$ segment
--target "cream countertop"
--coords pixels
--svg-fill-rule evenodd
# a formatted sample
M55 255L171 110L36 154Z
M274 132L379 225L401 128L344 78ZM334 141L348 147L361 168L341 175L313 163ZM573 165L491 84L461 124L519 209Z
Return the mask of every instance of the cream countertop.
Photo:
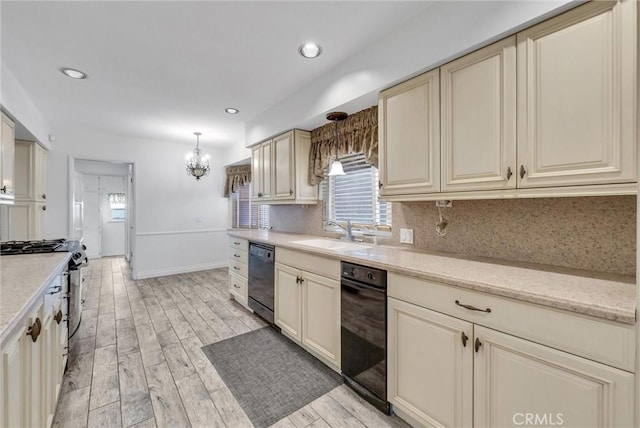
M38 299L42 299L43 293L47 286L67 264L71 256L70 252L52 252L54 253L0 256L0 341L4 340L6 334L10 334L14 327L27 313Z
M354 250L329 250L296 243L296 241L318 238L309 235L273 232L265 230L229 230L229 235L322 255L347 261L384 269L388 271L515 299L628 324L635 324L635 277L549 266L490 259L457 256L451 254L422 252L404 247L376 246L372 245Z

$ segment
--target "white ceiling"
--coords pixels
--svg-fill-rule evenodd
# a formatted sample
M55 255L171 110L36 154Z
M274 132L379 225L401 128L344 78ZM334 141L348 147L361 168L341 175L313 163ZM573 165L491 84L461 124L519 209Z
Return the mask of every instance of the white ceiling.
M135 1L24 2L2 1L1 21L2 61L31 96L53 128L69 128L135 137L193 143L193 131L202 131L202 144L222 146L243 142L245 123L320 77L429 6L429 2L411 1L287 1L225 1ZM324 53L314 60L301 58L296 48L308 40L323 45ZM64 66L80 69L88 74L88 79L76 82L57 71ZM224 113L224 107L237 107L241 112L237 116Z

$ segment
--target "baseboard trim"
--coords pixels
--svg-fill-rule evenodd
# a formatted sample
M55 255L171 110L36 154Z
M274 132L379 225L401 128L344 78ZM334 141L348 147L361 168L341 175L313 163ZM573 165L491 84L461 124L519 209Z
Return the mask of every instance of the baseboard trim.
M139 272L137 275L136 280L159 277L184 273L196 272L199 271L228 267L228 261L224 260L219 262L177 267L173 268L156 270Z

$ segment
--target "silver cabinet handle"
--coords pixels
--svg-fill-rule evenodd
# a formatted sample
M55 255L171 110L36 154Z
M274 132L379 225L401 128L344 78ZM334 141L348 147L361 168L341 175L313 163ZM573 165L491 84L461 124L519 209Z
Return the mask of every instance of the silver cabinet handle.
M460 303L457 299L455 302L455 304L466 309L474 311L478 311L483 312L490 313L492 312L490 308L482 309L478 308L474 306Z

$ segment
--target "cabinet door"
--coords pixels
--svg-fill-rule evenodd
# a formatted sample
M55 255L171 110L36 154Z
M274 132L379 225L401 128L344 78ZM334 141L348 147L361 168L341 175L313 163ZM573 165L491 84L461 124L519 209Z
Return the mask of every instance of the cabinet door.
M302 339L302 343L310 349L321 358L326 360L338 369L340 365L340 285L338 281L304 271L303 278Z
M243 277L232 272L229 272L229 289L230 295L234 297L237 301L246 306L248 305L248 296L247 279Z
M44 228L46 215L48 207L46 203L35 203L34 216L34 223L33 227L34 233L34 239L44 239Z
M636 180L635 156L636 40L635 29L637 17L635 1L610 2L596 2L589 3L517 34L518 76L518 141L518 187L536 187L629 182Z
M42 336L43 357L42 366L42 409L43 419L47 427L51 425L55 408L56 380L57 382L56 364L58 364L57 351L59 345L55 335L56 331L55 322L53 318L53 314L45 318L43 329Z
M44 426L46 422L44 410L45 410L44 402L46 381L44 373L45 346L44 327L42 323L42 306L29 319L29 325L32 326L39 320L41 327L41 331L34 343L31 336L26 336L25 346L26 354L26 385L25 403L27 407L29 426Z
M272 141L268 141L261 145L261 164L262 172L261 176L262 184L262 195L261 199L267 200L272 199L273 193L272 194L273 172L273 164Z
M302 295L301 284L299 280L302 276L300 271L285 265L275 262L275 309L274 307L275 324L279 326L288 336L300 342L302 340L301 321L301 301Z
M45 201L47 197L46 192L47 170L47 153L41 146L34 142L34 163L35 167L34 172L34 189L35 199L38 201Z
M522 426L529 420L528 425L548 426L593 427L613 427L634 426L634 395L633 374L590 361L576 356L485 328L476 326L475 335L481 344L475 354L474 367L474 427L495 427Z
M508 38L479 50L441 67L441 146L442 160L441 185L442 191L456 191L516 188L516 36Z
M436 69L382 92L379 97L380 173L382 185L381 195L432 193L440 191L440 167L439 70Z
M3 419L0 422L3 427L22 427L28 425L26 417L25 398L26 387L25 368L26 361L25 352L25 342L30 341L29 337L24 335L26 330L22 330L16 335L14 339L8 341L2 351L2 399L4 403Z
M257 200L262 194L261 185L262 187L262 172L261 161L262 155L261 146L259 145L252 148L252 180L251 184L252 192L252 200Z
M295 173L294 130L273 139L272 145L274 164L273 162L274 171L273 175L274 179L273 188L273 199L287 200L291 200L295 199Z
M1 114L1 126L0 159L0 193L8 195L14 195L14 173L15 151L15 126L12 120L5 115Z
M34 187L32 179L33 177L34 166L32 162L33 158L33 152L35 143L29 141L17 140L15 143L15 166L18 166L15 170L15 196L16 200L32 200L34 197L33 193Z
M472 345L473 327L471 323L388 297L388 399L402 415L408 416L420 425L432 427L472 427L472 388L473 352Z
M12 205L7 206L8 224L8 240L26 240L37 239L36 226L35 228L36 218L36 203L30 202L16 202Z

